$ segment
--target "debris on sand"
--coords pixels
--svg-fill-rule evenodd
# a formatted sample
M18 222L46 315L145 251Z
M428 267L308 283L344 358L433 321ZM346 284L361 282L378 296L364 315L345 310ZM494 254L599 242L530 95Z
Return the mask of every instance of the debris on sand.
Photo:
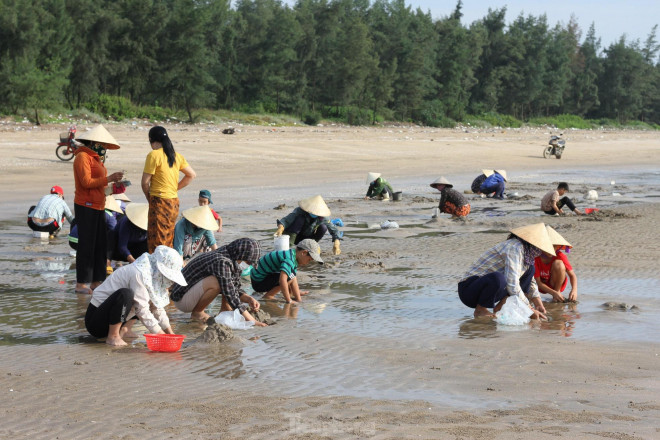
M235 129L231 127L229 128L227 128L221 131L223 132L221 133L231 135L235 134Z
M207 343L221 343L233 338L234 336L233 330L223 324L216 323L213 317L212 317L207 320L207 327L201 335L196 340L201 341Z
M286 204L280 204L278 205L272 209L276 210L282 210L286 208Z
M609 310L639 310L639 307L633 304L631 304L620 302L607 302L603 304L602 303L602 307Z
M268 325L272 325L276 323L277 322L273 319L272 319L269 313L261 309L257 310L251 309L250 312L255 319L260 322L264 323Z
M430 202L431 203L435 203L436 201L435 199L427 197L420 196L416 196L411 199L411 201L414 203L426 203Z

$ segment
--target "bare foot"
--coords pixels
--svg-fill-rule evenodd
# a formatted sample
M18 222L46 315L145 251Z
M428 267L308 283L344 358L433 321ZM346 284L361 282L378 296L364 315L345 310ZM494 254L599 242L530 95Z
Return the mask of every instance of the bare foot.
M87 294L91 295L93 293L91 288L86 285L87 284L81 283L76 283L75 292L76 293L83 294Z
M123 327L120 330L120 336L122 339L125 338L136 338L139 336L131 330L125 329L127 328Z
M477 305L474 312L474 317L476 318L485 316L495 318L496 316L494 313L490 312L487 308Z
M113 346L127 346L128 344L120 337L108 337L106 340L106 344Z
M102 284L102 282L100 281L94 281L96 282L92 282L91 287L90 285L91 290L93 290Z
M192 312L191 315L191 319L198 321L206 322L210 317L205 311L200 311L202 312Z
M275 299L275 295L269 296L265 295L260 299L263 301L271 301Z

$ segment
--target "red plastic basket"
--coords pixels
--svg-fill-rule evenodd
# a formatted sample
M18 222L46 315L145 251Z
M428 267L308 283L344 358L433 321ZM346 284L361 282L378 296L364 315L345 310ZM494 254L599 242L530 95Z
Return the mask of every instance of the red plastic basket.
M597 208L584 208L584 213L587 214L591 214L598 211L600 210Z
M186 336L185 335L167 334L144 334L148 348L152 351L157 352L177 352L180 348Z

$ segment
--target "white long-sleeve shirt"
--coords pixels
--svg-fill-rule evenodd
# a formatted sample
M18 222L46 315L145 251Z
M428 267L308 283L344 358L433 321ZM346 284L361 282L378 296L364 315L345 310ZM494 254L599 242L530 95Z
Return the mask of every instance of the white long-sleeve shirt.
M159 309L150 301L149 294L143 282L141 274L134 264L130 264L120 268L115 271L98 287L93 292L91 304L98 307L111 295L116 291L122 288L128 288L132 290L134 294L134 300L133 305L127 316L130 317L137 315L138 319L144 324L151 333L157 333L161 328L164 332L170 325L169 320L164 309Z

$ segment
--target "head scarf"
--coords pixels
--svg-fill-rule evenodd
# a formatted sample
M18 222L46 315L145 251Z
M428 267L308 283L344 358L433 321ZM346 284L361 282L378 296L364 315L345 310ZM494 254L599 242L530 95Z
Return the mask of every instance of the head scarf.
M89 146L89 148L100 156L102 157L106 155L106 150L105 146L101 143L90 141Z
M252 265L258 261L261 255L261 249L260 245L257 241L250 238L240 238L224 246L218 248L215 252L234 262L239 260L241 261L245 261L249 264Z
M146 288L152 303L158 308L164 308L170 301L167 289L174 283L164 276L158 268L157 263L157 259L153 254L145 253L133 262L142 276L142 281Z
M536 247L524 240L514 234L510 234L508 239L516 239L522 243L523 247L523 261L526 266L531 266L534 262L535 258L542 255L542 250Z

